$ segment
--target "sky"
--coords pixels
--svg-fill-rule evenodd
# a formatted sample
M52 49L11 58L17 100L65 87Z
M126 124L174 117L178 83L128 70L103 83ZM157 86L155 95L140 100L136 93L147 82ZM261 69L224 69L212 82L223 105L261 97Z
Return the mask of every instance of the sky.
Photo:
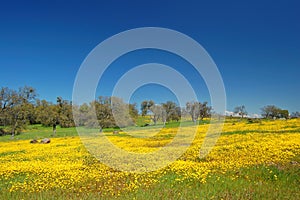
M204 47L217 66L224 83L227 99L227 110L232 111L236 106L245 105L248 113L260 113L260 108L266 105L275 105L283 109L287 109L291 112L300 111L299 99L300 73L300 4L298 0L290 1L188 1L113 1L1 1L0 8L0 87L18 88L25 85L35 87L40 98L55 102L57 95L71 101L73 87L77 72L88 54L100 43L112 36L121 32L135 28L146 27L162 27L178 31L192 38ZM190 79L200 101L210 101L210 97L205 84L201 77L196 75L189 63L175 55L167 52L149 49L129 53L122 56L113 62L100 81L98 86L97 95L109 95L114 84L126 72L137 65L154 62L162 63L182 70L179 72ZM140 101L144 99L153 99L158 102L176 99L170 90L158 85L146 85L136 90L132 97L132 101Z

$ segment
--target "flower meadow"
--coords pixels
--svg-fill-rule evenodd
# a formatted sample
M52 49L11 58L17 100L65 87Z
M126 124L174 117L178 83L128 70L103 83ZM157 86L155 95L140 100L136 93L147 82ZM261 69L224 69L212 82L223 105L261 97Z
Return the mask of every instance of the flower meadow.
M268 121L260 120L253 122L234 120L226 120L222 133L212 151L204 158L199 158L199 151L209 125L205 124L198 126L196 136L192 144L182 156L170 165L155 171L142 173L135 173L119 171L103 164L91 155L82 143L80 137L74 136L51 138L51 144L30 144L28 140L24 140L0 142L0 199L112 199L116 198L125 199L262 199L284 198L289 199L300 199L300 119ZM145 138L133 137L122 132L116 135L109 132L105 134L113 144L127 151L138 153L145 153L153 151L168 144L174 138L177 127L163 129L153 137ZM184 127L184 131L188 134L191 127Z

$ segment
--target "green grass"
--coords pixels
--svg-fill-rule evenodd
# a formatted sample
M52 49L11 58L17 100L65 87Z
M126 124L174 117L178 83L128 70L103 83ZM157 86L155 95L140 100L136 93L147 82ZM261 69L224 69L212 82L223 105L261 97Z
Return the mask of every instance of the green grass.
M223 132L220 134L225 135L240 134L257 133L262 133L260 134L266 133L283 134L295 133L299 133L300 132L300 128L293 130L270 130L272 131L266 130L252 130L236 131Z
M15 136L13 140L20 140L37 139L41 139L47 137L66 137L79 136L75 127L67 128L62 128L58 125L57 128L56 135L53 135L52 127L46 127L39 124L35 125L31 125L27 126L27 129L25 130L20 134ZM192 126L196 125L191 121L184 121L182 122L172 121L167 123L166 122L165 128L175 128L180 126L185 127ZM145 130L150 129L163 128L162 123L158 123L157 125L152 125L144 127L135 126L131 127L127 127L123 130L131 130L131 129L138 130ZM112 128L105 128L104 127L103 132L108 133L110 133L116 130L122 130L118 127L114 127ZM12 139L10 135L5 135L7 136L1 136L0 138L0 142L3 141L11 141ZM207 124L211 122L208 120L203 120L201 121L197 121L197 124L200 125ZM89 129L87 129L91 132L97 132L100 130L96 129L91 129L93 128Z
M18 154L23 153L25 153L25 150L20 150L22 151L16 151L6 152L0 153L0 158L5 156Z
M13 138L12 139L10 135L1 136L0 138L0 142L14 141L17 140L29 140L36 139L38 140L43 138L56 137L67 137L76 136L78 135L75 128L65 128L57 127L56 135L54 137L53 134L52 127L45 127L41 125L31 125L26 127L28 128L21 133L21 134L13 136L15 137Z
M251 199L255 200L266 199L283 199L296 200L300 199L300 192L299 188L300 182L300 172L299 167L296 167L291 164L288 164L283 168L276 166L271 166L261 165L230 171L224 174L214 173L209 176L206 183L204 184L196 180L187 180L179 181L182 177L176 174L170 173L160 178L159 182L153 185L149 188L139 188L137 191L129 193L125 193L118 197L113 196L101 197L94 193L88 194L80 194L64 193L64 191L59 189L37 193L28 194L22 193L14 193L0 194L1 197L7 199L18 199L22 198L27 199L123 199L127 200L136 199L150 200L157 199L224 199ZM21 174L16 181L19 181L23 178ZM2 187L4 186L2 182Z
M256 200L265 199L300 199L300 192L299 188L300 182L300 172L299 168L289 164L283 169L279 169L275 166L267 166L263 165L250 167L232 171L222 174L215 173L209 176L205 184L198 182L200 181L193 180L175 181L181 178L179 175L173 174L168 174L161 178L160 182L149 189L140 189L135 193L126 194L118 199L143 199L147 200L158 199L258 199ZM274 175L278 176L276 179Z
M46 127L39 124L35 125L28 125L24 131L20 134L16 135L12 139L10 135L0 136L0 142L5 142L19 140L30 140L35 139L39 140L39 139L55 137L67 137L78 136L78 134L75 127L67 128L62 128L58 125L57 128L56 135L53 135L52 127ZM123 130L148 130L158 128L158 129L163 128L163 124L161 122L156 125L153 125L150 118L149 117L145 117L139 116L136 121L136 126L128 127L127 127ZM195 125L192 121L188 120L180 122L175 121L167 122L164 128L175 128L180 126L185 127L189 126L193 126ZM105 128L104 127L103 132L108 133L112 132L116 130L120 130L120 128L116 127L112 127L114 128ZM199 125L206 124L210 123L210 120L206 119L204 120L198 120L196 124ZM89 131L93 132L97 132L100 130L98 129L91 129ZM147 123L151 125L143 127L143 125L147 124ZM5 129L5 127L0 127L0 128Z
M38 140L43 138L60 137L67 137L78 136L78 134L75 127L67 128L62 128L58 126L57 128L56 135L53 135L52 127L45 127L39 124L37 125L29 125L26 130L24 130L22 134L17 135L12 139L10 135L0 136L0 142L20 140L29 140L36 139ZM300 132L300 129L297 127L290 127L296 129L292 130L279 130L273 131L265 130L256 130L236 131L222 132L222 135L241 134L245 134L253 132L266 133L296 133ZM151 125L144 127L140 127L150 120L144 117L139 117L137 120L137 126L127 127L122 130L127 131L134 130L148 130L158 128L158 129L163 128L163 124L159 123L156 125ZM180 122L173 121L166 123L165 128L175 128L180 126L183 127L193 126L195 125L192 121L189 120ZM248 123L248 119L232 118L227 118L224 123ZM112 132L116 130L121 130L117 127L112 128L104 128L102 132L108 133ZM210 122L209 118L204 120L198 120L196 124L199 125L209 124ZM89 129L89 131L94 132L98 132L98 129ZM259 120L262 122L267 120Z

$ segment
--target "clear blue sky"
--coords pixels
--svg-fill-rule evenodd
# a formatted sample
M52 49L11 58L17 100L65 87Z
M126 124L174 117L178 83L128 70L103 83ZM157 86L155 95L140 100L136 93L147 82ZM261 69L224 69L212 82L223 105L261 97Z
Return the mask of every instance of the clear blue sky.
M227 94L227 110L231 110L238 105L245 105L249 113L259 113L262 106L272 104L292 111L300 111L299 99L300 73L300 4L298 0L292 1L177 1L181 3L170 1L8 1L0 3L0 87L6 86L12 88L28 85L36 88L40 98L54 101L58 95L66 99L71 99L74 80L78 69L86 56L100 42L115 34L132 28L152 26L170 28L188 35L200 43L209 53L217 65L223 78ZM150 61L169 62L169 59L164 59L163 53L158 57L159 52L150 51L142 56L137 54L135 58L128 57L123 59L124 63L140 64ZM136 92L135 97L148 98L156 93L151 93L151 87L145 87ZM107 76L117 79L122 71L117 68L112 67ZM174 59L169 65L178 65L182 61ZM115 65L124 65L121 59L116 61ZM193 76L193 71L187 71L186 76ZM105 90L99 90L99 94L107 95ZM207 100L207 95L203 91L203 100ZM199 90L206 88L199 83ZM158 101L163 100L156 97L152 97Z

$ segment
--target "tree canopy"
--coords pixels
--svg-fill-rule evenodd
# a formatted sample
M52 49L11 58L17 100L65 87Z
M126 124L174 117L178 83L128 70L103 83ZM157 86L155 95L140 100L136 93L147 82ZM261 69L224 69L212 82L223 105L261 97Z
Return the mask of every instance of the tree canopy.
M27 124L40 124L53 127L53 132L55 133L57 124L63 128L68 127L72 127L76 125L102 129L110 127L123 127L136 125L136 121L139 116L147 116L152 120L153 124L157 124L159 120L164 124L171 121L179 121L182 115L188 114L195 124L197 121L211 116L212 109L207 102L190 101L186 103L186 108L179 107L175 102L169 101L157 105L153 100L145 100L140 103L140 114L136 104L125 103L121 98L100 96L92 102L84 103L81 105L75 105L70 101L66 100L61 97L57 97L56 103L49 102L45 100L36 99L37 93L33 87L25 86L16 90L5 87L0 88L0 122L1 136L4 132L3 127L5 127L5 131L13 136L23 130ZM294 112L289 117L289 111L284 109L279 108L274 105L268 105L261 108L261 113L264 118L273 119L279 118L300 117L299 112ZM248 114L244 105L243 105L235 107L234 112L243 118Z

